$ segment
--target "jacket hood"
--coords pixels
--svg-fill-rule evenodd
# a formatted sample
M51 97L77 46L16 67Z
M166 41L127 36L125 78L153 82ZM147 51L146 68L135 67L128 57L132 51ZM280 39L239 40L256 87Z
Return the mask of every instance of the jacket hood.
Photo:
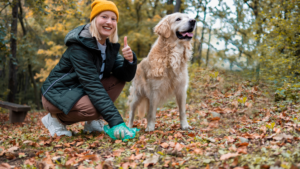
M74 43L78 43L83 45L88 48L98 50L98 48L96 38L92 37L92 36L89 31L90 24L86 24L78 27L70 31L66 36L64 40L65 45L68 46L69 46ZM110 43L108 37L106 41L106 42Z

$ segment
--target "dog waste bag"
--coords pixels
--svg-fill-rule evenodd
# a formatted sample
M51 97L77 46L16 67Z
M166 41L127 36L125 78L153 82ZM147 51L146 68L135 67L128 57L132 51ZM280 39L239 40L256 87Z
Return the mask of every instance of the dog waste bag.
M121 124L115 126L111 128L107 125L104 126L104 130L113 140L117 140L118 139L124 141L128 141L126 140L134 138L136 134L140 129L135 128L131 128L127 127L125 123L121 123Z

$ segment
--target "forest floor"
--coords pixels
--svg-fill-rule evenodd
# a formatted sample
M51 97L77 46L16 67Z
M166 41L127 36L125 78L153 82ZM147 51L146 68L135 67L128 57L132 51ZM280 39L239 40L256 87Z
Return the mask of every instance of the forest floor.
M177 106L171 103L157 110L155 132L145 132L146 120L135 120L135 127L141 129L135 138L125 142L118 140L114 141L107 135L103 133L97 133L83 134L83 122L66 127L73 132L73 137L62 136L58 137L50 137L47 130L41 122L41 118L48 113L35 111L28 113L25 122L21 124L8 124L8 113L0 113L0 169L5 168L93 168L101 169L106 168L203 168L207 169L212 168L237 169L260 168L264 169L275 168L295 169L300 167L300 104L293 104L288 101L274 102L274 96L270 86L262 83L256 85L241 77L234 74L198 69L190 71L190 86L188 90L188 99L186 110L189 122L193 129L186 131L180 129L179 114Z

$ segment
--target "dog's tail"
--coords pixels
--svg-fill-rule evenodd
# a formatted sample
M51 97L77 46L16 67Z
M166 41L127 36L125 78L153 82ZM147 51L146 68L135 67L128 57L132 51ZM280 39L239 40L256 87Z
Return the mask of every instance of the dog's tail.
M126 103L129 108L130 108L130 103L132 102L134 94L134 86L133 81L131 85L129 88L129 95Z
M144 115L148 112L149 106L148 99L144 98L139 102L139 103L137 107L136 108L137 112L138 111L137 115L139 119L142 119L146 116ZM134 89L134 86L135 88L134 82L133 82L129 89L130 94L129 94L127 102L127 104L130 110L132 108L130 104L131 104L134 98L137 93L134 92L139 92Z
M148 100L145 98L142 100L141 101L137 109L138 111L137 115L139 119L143 119L144 118L146 113L148 112L149 106Z

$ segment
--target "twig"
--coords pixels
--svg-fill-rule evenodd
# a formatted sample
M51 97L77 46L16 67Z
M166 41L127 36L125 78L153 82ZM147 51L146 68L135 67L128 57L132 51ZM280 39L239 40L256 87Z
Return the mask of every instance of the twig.
M8 2L8 4L2 9L1 9L0 13L9 5L12 3Z

